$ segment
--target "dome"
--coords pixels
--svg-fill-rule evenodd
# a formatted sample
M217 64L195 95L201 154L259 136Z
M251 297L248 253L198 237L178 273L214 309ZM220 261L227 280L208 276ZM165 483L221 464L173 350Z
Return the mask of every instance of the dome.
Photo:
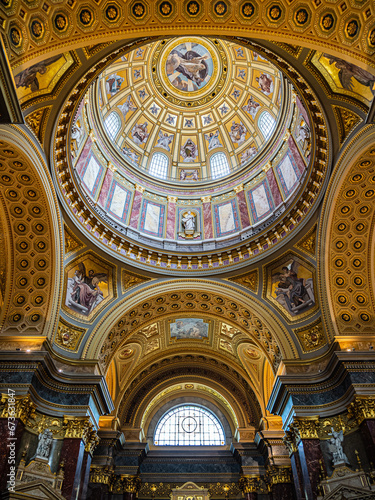
M116 166L123 170L131 169L162 180L184 185L201 183L229 176L235 172L251 165L255 172L258 157L267 145L274 129L280 120L281 102L284 89L281 74L275 66L255 52L233 43L199 37L185 37L159 41L134 50L111 65L100 75L89 102L93 103L92 116L98 115L101 119L95 128L96 134L111 147L115 147Z
M312 206L319 183L312 184L311 173L314 168L322 179L322 161L318 164L314 154L314 134L310 112L291 83L275 64L275 59L249 45L229 40L201 37L180 37L132 45L131 50L119 50L104 67L90 86L76 109L70 130L68 169L74 187L65 194L74 216L93 238L124 258L138 259L145 266L168 266L171 270L208 269L213 266L244 265L247 260L272 248L301 222ZM229 259L221 257L222 250L227 253Z

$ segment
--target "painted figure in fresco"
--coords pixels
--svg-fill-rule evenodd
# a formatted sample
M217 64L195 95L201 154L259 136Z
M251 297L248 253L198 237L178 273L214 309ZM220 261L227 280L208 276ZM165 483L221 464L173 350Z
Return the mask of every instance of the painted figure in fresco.
M162 131L159 131L159 138L157 141L157 142L156 146L164 149L169 152L170 152L170 147L168 146L172 143L174 136L173 134L169 135L166 133L163 134Z
M135 124L131 132L132 137L134 141L137 145L139 145L143 143L146 143L149 136L149 134L147 130L148 125L147 121L142 124L138 124L140 123Z
M185 143L181 148L180 153L183 158L184 163L185 162L191 162L195 160L198 155L198 149L196 145L194 143L192 139L188 138Z
M335 64L335 67L339 70L338 75L341 84L343 88L349 90L353 90L353 85L352 78L356 79L359 83L370 88L371 92L375 95L375 75L374 75L359 67L353 64L334 56L327 54L323 54L329 61L329 65Z
M176 72L182 73L185 76L199 87L208 75L208 66L206 62L208 58L208 54L202 55L192 50L188 50L184 55L179 49L173 49L168 56L166 63L166 67L167 75L171 75Z
M233 143L237 143L239 147L241 145L242 145L246 138L247 129L246 128L241 121L239 124L234 121L233 120L229 134L230 137Z
M33 92L39 90L38 72L41 76L47 72L48 66L52 64L64 56L60 55L55 56L39 62L35 64L24 70L14 77L17 88L22 87L29 89Z
M138 155L128 147L126 146L124 146L122 150L122 153L126 156L132 161L136 163L138 163L139 159L139 155Z
M182 319L179 319L170 325L170 331L171 337L175 337L177 339L201 339L208 336L208 325L201 320L193 318L186 318Z
M198 170L194 170L192 173L192 180L197 181L199 180L198 175Z
M274 282L277 283L275 290L276 299L292 314L297 314L300 310L311 306L315 303L313 291L313 283L311 278L307 279L306 280L298 277L297 273L299 265L297 262L293 261L287 266L283 266L281 271L272 276Z
M209 134L205 134L204 136L205 138L208 142L208 149L209 151L215 148L219 147L223 147L224 146L220 143L219 136L219 131L217 130L215 134L212 132Z
M241 155L241 166L245 165L248 161L258 153L257 149L255 146L251 146L251 147L245 150Z
M53 440L53 435L51 430L49 429L45 429L44 432L39 434L38 439L38 444L36 453L36 457L41 458L48 459L50 454L52 444Z
M303 117L300 118L299 127L299 132L297 138L296 136L296 141L297 143L300 147L303 152L305 157L307 158L310 154L311 150L311 138L310 129Z
M273 81L271 76L270 75L266 73L262 73L259 77L256 77L256 81L258 82L259 86L259 87L264 94L268 96L269 95L273 92Z
M180 180L182 180L182 181L186 179L186 172L183 168L180 172Z
M195 231L195 215L188 211L182 218L182 222L184 226L185 232L188 232Z
M247 102L246 106L245 107L244 105L242 109L249 114L254 119L260 107L261 106L259 102L254 101L253 97L251 95Z
M70 287L68 284L68 291L70 295L70 299L69 302L77 305L79 309L87 314L96 307L97 304L103 300L103 293L99 286L100 282L108 282L108 275L105 273L95 273L91 268L87 275L85 265L81 262L80 262L74 276L71 280Z
M106 87L107 93L111 94L112 97L118 93L124 80L124 78L119 76L115 73L113 73L107 78L106 83Z
M328 442L336 449L333 453L333 465L344 462L347 464L350 464L347 457L343 450L343 446L342 444L344 440L343 431L342 429L338 432L331 427L332 432L328 434L332 436Z
M122 113L125 121L126 121L126 116L129 111L134 111L138 108L133 104L131 97L131 95L129 95L124 103L118 106L118 107Z

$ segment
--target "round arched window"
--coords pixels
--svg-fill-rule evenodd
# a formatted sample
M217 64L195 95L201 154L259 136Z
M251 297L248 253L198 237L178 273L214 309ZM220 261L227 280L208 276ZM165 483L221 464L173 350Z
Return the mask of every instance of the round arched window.
M230 169L227 158L225 154L221 152L218 152L213 155L210 160L211 174L212 178L215 179L222 177L229 174L230 173Z
M154 436L154 444L161 446L165 445L174 446L187 446L191 445L196 446L225 445L225 439L223 427L215 414L203 407L194 405L181 405L171 409L162 416L157 425Z
M157 152L153 154L150 164L149 169L149 174L155 177L162 179L166 179L167 175L169 160L165 154Z
M258 120L258 125L260 130L263 135L265 140L267 140L271 135L274 129L276 122L272 115L267 111L264 111L260 116Z
M120 118L116 112L111 112L108 116L104 121L107 132L111 139L114 140L121 126L121 122Z

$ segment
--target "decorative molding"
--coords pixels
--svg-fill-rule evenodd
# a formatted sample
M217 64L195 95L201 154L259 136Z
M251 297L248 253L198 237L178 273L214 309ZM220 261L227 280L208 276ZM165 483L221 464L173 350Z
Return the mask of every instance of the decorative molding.
M315 351L326 345L327 341L323 330L323 326L320 318L307 326L293 330L297 337L301 345L302 349L304 353Z
M295 246L297 248L301 250L305 253L315 258L316 256L317 225L316 223L308 232Z
M228 278L228 280L238 284L250 290L255 293L258 293L259 277L258 269L256 269L248 273L237 277L237 276L232 278Z
M64 224L64 230L65 252L65 258L66 258L76 252L85 247L84 243L79 240L79 239L68 226Z
M77 352L79 344L87 330L88 329L78 327L67 322L67 321L60 317L56 335L54 339L54 343L66 350L73 351Z
M130 288L134 287L152 280L152 278L140 275L132 272L126 269L122 269L121 272L121 283L122 293L123 293L127 292Z

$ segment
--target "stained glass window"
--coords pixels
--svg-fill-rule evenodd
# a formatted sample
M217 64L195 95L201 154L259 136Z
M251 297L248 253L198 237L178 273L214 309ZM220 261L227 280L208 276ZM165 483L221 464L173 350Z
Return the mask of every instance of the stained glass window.
M121 126L121 121L117 113L113 112L105 119L104 123L107 131L111 139L114 140Z
M154 444L161 446L165 445L176 446L194 446L225 445L225 440L223 428L216 415L209 410L200 406L194 405L182 405L173 408L163 415L157 424L154 436Z
M216 179L229 174L230 170L227 158L225 154L221 152L218 152L211 157L210 162L211 171L211 175L213 179Z
M274 129L276 121L268 111L264 111L259 117L258 121L258 125L261 132L264 137L266 141L271 135Z
M167 178L168 163L169 163L168 157L165 154L161 153L154 153L151 159L149 170L150 175L151 175L158 178L165 179Z

